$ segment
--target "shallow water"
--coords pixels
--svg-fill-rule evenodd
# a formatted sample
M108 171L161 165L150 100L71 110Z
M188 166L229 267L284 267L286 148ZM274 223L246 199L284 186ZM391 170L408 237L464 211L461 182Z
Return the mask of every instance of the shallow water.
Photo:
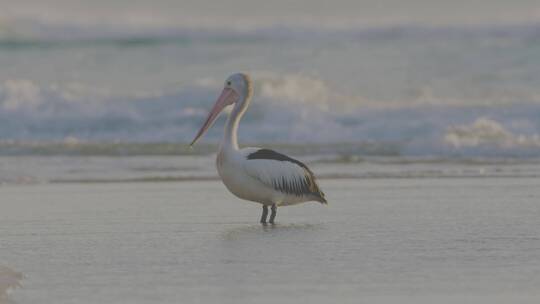
M215 153L207 155L140 155L120 157L116 155L110 156L76 156L54 155L50 156L36 155L14 156L0 156L0 185L5 184L75 183L159 182L174 181L218 180L215 164ZM372 178L462 178L466 177L489 178L511 177L518 178L540 178L540 158L520 159L488 158L424 158L359 156L354 154L348 156L329 154L298 154L299 145L286 148L276 149L284 153L297 152L291 155L307 164L315 172L317 177L322 179L351 178L367 179Z
M341 302L398 303L537 303L540 299L540 223L538 219L540 212L538 179L532 178L380 179L360 179L320 180L329 200L328 207L313 203L278 209L277 225L264 227L257 224L261 207L234 199L219 181L143 183L8 185L1 187L0 241L1 263L25 274L22 288L12 293L11 300L17 303L232 303L326 303L331 300Z

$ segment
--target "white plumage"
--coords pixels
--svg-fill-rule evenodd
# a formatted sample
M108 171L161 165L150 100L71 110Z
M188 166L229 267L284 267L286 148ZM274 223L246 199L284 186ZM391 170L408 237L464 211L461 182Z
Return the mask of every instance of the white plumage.
M225 136L218 152L216 163L219 174L227 188L236 196L243 199L263 204L263 213L260 221L265 224L269 206L271 206L272 213L269 222L273 224L276 213L277 206L291 205L309 201L316 201L326 204L323 192L319 189L314 175L307 166L299 161L269 149L253 148L247 148L239 149L237 141L237 130L239 122L249 105L252 94L252 85L249 77L244 74L234 74L227 79L225 87L201 129L191 144L192 145L207 131L224 108L229 105L234 105L233 109L230 114L225 129Z

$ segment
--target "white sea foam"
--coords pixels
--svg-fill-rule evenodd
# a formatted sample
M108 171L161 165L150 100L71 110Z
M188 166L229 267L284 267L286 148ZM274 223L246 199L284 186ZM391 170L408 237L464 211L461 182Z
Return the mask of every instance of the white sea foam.
M42 101L42 96L40 88L30 81L26 80L14 79L16 80L9 80L4 83L0 92L0 100L2 108L7 111L14 111L22 109L35 109Z
M314 78L307 77L300 75L285 75L281 77L269 77L258 80L260 89L259 95L262 97L284 102L289 103L291 102L296 103L309 104L309 106L319 105L324 109L327 107L331 94L330 90L324 81Z
M485 117L480 117L471 124L465 125L454 126L449 129L445 136L444 141L449 144L454 148L471 147L487 146L498 147L509 149L516 147L529 148L540 148L540 138L538 134L534 134L529 136L520 134L515 134L507 130L506 128L496 121Z

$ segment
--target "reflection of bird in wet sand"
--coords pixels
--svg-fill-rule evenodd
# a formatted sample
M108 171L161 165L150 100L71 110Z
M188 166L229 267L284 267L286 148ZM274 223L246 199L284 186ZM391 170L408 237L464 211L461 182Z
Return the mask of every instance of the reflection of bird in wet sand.
M3 301L7 300L7 295L9 291L17 287L21 287L20 282L23 278L22 273L13 270L7 267L0 265L0 303L6 303Z

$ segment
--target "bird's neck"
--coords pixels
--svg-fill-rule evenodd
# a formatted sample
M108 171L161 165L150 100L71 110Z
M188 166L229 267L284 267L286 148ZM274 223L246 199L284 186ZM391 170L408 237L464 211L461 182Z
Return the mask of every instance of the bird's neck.
M249 101L249 96L247 97L243 97L235 106L229 115L227 122L225 126L224 139L222 143L221 149L226 150L237 150L239 149L237 137L237 132L240 121L247 109Z

